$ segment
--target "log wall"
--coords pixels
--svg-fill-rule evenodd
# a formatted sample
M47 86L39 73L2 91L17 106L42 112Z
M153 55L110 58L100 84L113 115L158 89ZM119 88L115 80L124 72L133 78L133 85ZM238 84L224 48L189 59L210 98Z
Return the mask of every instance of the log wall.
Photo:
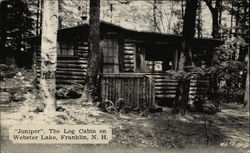
M155 87L155 97L157 101L160 101L168 99L173 99L176 97L178 82L177 80L172 78L168 75L165 73L147 73L146 75L151 77L154 79ZM189 103L192 103L194 99L195 96L205 96L207 93L208 88L209 84L209 80L202 79L198 80L192 79L190 82L188 94L189 94Z
M140 73L127 73L113 74L109 74L105 73L107 74L103 74L101 82L101 92L102 102L106 100L106 99L110 100L115 103L119 98L124 98L125 100L126 105L131 107L134 108L138 108L144 109L155 104L154 85L154 81L149 77L144 74Z
M124 72L135 72L135 67L136 63L134 62L136 62L135 58L136 48L135 44L133 42L129 42L125 41L124 44Z
M175 79L170 78L169 76L164 73L147 73L147 75L152 77L154 79L155 85L155 98L160 101L161 100L168 98L175 98L176 94L177 87L178 83L179 82Z
M200 96L204 97L207 93L207 91L209 87L209 81L208 79L198 80L194 80L194 79L190 81L189 96L189 103L192 103L194 100L195 96Z
M88 49L89 48L87 40L78 40L76 44L75 51L75 56L58 56L57 60L56 81L56 87L59 88L63 87L63 86L75 83L84 84L85 82L85 78L87 69L87 65ZM35 52L35 56L34 65L37 78L37 83L39 83L40 75L41 69L40 71L41 65L41 50L40 45L35 44L34 47ZM60 47L57 48L60 49ZM62 43L64 42L59 42Z

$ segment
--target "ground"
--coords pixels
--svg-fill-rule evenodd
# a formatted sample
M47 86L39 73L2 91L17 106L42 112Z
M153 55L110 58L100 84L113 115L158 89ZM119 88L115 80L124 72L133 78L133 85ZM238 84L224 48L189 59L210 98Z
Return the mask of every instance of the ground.
M51 120L46 117L43 113L37 113L33 112L35 108L40 107L39 102L37 99L35 90L31 90L32 86L32 75L31 71L22 70L12 78L10 78L1 82L4 87L9 88L13 86L22 88L23 94L25 98L18 98L21 100L14 102L9 102L1 103L1 152L5 153L20 152L26 153L31 152L43 153L52 152L128 152L157 152L184 153L216 152L221 153L225 152L230 153L246 153L250 151L249 138L249 112L242 108L242 105L234 103L226 104L222 104L222 111L214 115L210 115L189 113L184 116L170 114L170 108L164 108L162 113L149 114L147 117L142 117L138 114L128 113L130 114L111 114L103 112L95 106L89 105L82 105L78 99L59 100L58 105L66 109L62 112L58 112L56 117ZM113 137L109 144L101 145L76 145L22 144L13 144L8 138L8 129L19 123L34 124L38 123L43 124L57 123L58 124L76 124L80 125L93 124L107 124L113 127L112 133Z

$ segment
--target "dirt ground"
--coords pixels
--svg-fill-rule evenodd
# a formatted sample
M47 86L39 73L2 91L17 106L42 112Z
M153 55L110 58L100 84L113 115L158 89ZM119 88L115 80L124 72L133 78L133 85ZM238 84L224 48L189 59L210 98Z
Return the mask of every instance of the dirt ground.
M59 100L58 105L66 109L64 112L59 112L56 118L50 120L42 113L34 113L33 110L37 107L39 103L36 99L35 92L29 91L24 94L26 100L18 102L6 103L1 103L1 153L28 153L34 152L38 153L59 152L66 152L70 153L77 152L119 152L129 153L156 152L183 153L208 153L212 152L219 153L250 153L249 136L249 112L242 108L242 105L236 104L222 104L222 112L213 115L195 114L189 114L183 116L170 114L170 108L164 108L162 113L149 114L147 117L142 117L138 114L111 114L100 111L97 107L89 105L82 106L78 100ZM113 127L112 133L113 137L109 144L101 145L87 145L33 144L13 144L8 137L8 129L12 126L20 123L31 124L48 124L52 123L72 125L75 124L81 125L92 124L107 124ZM15 83L21 85L32 86L30 79L24 79ZM23 78L30 74L26 73Z

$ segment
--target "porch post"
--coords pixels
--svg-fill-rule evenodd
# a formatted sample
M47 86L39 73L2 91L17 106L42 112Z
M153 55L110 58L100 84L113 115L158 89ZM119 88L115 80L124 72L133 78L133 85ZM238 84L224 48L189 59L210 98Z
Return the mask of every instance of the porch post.
M179 55L179 51L178 47L176 47L174 55L174 63L173 61L174 66L174 70L177 70L178 69L178 65L179 57L178 59Z

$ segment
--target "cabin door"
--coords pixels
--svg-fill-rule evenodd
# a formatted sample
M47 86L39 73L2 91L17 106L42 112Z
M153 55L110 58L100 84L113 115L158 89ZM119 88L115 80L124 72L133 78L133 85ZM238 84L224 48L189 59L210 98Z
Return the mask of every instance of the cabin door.
M119 73L119 59L118 61L119 55L118 40L114 39L105 39L101 42L101 46L103 49L103 73Z

